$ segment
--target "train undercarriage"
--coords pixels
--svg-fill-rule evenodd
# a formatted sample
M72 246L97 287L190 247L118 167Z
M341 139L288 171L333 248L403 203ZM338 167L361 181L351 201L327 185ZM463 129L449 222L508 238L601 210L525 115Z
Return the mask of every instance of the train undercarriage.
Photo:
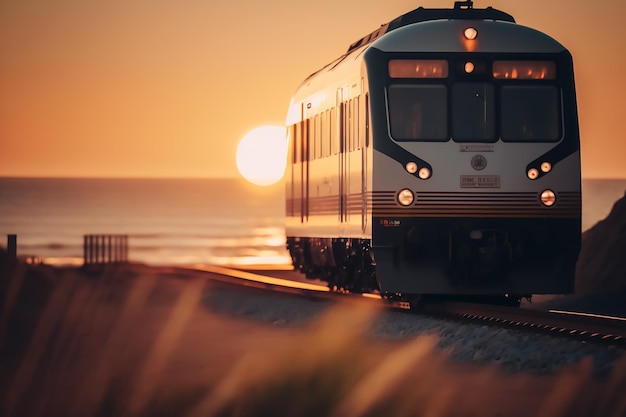
M326 282L331 290L352 292L357 293L378 291L379 287L375 272L375 263L371 251L369 240L350 238L305 238L289 237L286 242L294 267L310 279L319 279Z
M300 271L309 279L318 279L326 282L329 288L334 291L356 293L379 293L385 301L406 303L412 308L416 308L428 301L441 300L450 300L519 306L522 298L531 299L531 294L488 293L484 294L476 293L465 294L460 290L458 294L450 293L441 294L431 293L425 294L389 292L381 290L376 274L376 263L370 240L355 238L308 238L288 237L287 246L295 269ZM483 248L477 248L485 254L482 259L491 264L494 258L493 253L496 248ZM492 276L503 271L500 268L502 262L498 261L495 266L487 276ZM478 262L466 268L477 267L491 269L483 262ZM458 264L451 263L451 268L459 268Z

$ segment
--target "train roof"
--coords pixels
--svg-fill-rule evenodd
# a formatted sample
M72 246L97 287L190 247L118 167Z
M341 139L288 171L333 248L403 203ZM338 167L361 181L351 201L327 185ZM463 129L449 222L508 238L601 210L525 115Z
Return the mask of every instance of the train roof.
M395 29L415 23L436 20L494 20L505 21L515 23L513 16L500 10L488 7L484 9L473 9L473 1L455 1L453 9L428 9L421 7L404 14L385 24L381 25L381 27L351 44L346 53L347 55L354 50L373 41L383 35Z
M488 7L484 9L473 9L473 1L469 1L455 1L453 9L439 8L427 9L421 6L396 18L363 37L351 44L345 53L333 61L308 76L304 81L305 82L317 74L328 68L333 68L340 62L353 52L358 49L373 42L385 34L402 27L416 23L438 20L495 20L516 23L512 15L492 7Z

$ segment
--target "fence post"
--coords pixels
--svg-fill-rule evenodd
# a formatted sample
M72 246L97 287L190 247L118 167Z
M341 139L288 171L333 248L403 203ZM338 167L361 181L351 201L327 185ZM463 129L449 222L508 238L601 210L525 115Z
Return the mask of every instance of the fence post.
M95 255L95 250L94 237L93 235L89 235L89 255L88 260L89 258L89 263L95 263L96 258Z
M7 248L8 256L10 261L13 262L17 260L17 235L15 234L10 234L8 235L7 236Z

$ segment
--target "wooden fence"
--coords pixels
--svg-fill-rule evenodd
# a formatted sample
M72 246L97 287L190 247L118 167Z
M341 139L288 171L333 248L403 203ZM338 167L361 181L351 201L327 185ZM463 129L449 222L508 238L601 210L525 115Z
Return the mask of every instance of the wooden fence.
M84 235L84 250L83 252L84 264L87 265L113 263L122 263L128 261L128 235Z

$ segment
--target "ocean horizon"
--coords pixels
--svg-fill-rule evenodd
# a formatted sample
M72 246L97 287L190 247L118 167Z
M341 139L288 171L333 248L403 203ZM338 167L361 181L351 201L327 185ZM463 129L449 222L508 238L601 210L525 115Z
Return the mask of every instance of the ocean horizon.
M78 265L83 263L83 236L89 234L127 234L129 241L129 260L154 265L182 265L205 264L239 266L243 267L260 264L284 267L291 263L285 244L284 182L264 187L255 186L239 178L70 178L0 177L0 247L6 247L6 235L17 234L17 256L36 256L53 265ZM614 203L626 194L626 179L595 179L583 179L582 231L586 230L608 215Z

